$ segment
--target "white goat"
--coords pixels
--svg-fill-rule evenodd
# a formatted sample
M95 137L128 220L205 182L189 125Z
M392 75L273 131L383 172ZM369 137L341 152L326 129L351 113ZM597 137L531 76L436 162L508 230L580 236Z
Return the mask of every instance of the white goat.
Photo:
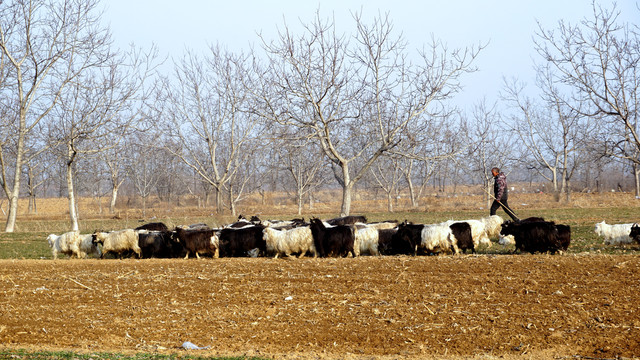
M98 247L93 241L93 234L85 234L83 235L78 235L80 240L79 245L80 253L83 254L83 258L88 254L92 254L97 257L101 257L102 253Z
M212 244L215 248L216 249L214 255L213 253L213 258L219 258L220 246L219 238L220 236L220 230L216 231L215 231L213 236L211 238L211 242Z
M455 223L465 222L469 224L471 228L472 238L474 244L474 248L477 250L480 244L486 245L489 247L491 246L491 242L485 230L485 226L483 222L479 220L464 220L458 221L450 220L442 224L446 224L448 226Z
M452 249L457 255L460 251L457 246L457 241L452 233L448 223L443 223L441 224L424 225L421 234L421 247L426 250L432 252L443 251L447 252Z
M57 259L58 253L69 255L70 257L85 258L87 254L94 254L99 256L100 252L97 246L93 243L91 234L85 235L81 235L76 231L72 231L60 235L50 234L47 238L48 243L52 250L53 259Z
M505 236L501 235L500 234L498 243L503 246L515 245L515 239L513 235L507 235Z
M354 251L357 256L364 254L379 255L378 246L379 234L377 228L367 226L363 228L357 229L355 232Z
M479 219L484 224L486 234L488 238L500 238L501 225L505 222L499 215L492 215L490 216Z
M263 220L259 223L267 227L278 228L286 227L291 226L295 223L294 222L289 220Z
M75 231L71 231L73 232L68 232L61 235L50 234L47 238L48 243L52 250L53 259L57 259L58 253L62 253L71 257L75 256L79 258L81 257L79 245L79 233Z
M266 243L267 251L276 253L275 254L276 259L281 253L288 257L292 253L300 253L299 257L303 257L308 252L316 256L316 251L311 231L309 227L299 227L287 230L278 230L267 226L263 231L263 238Z
M398 222L388 221L384 221L386 222L381 222L365 224L369 227L381 230L390 229L396 228L398 226Z
M93 234L93 242L102 244L102 257L109 252L115 253L120 255L122 253L130 250L136 253L137 257L141 258L141 250L138 243L138 232L132 229L124 229L126 230L114 231L108 233L100 232Z
M609 245L629 244L633 242L633 239L629 236L633 223L625 224L614 224L610 225L603 221L600 223L595 224L595 233L599 236L604 237L604 244Z

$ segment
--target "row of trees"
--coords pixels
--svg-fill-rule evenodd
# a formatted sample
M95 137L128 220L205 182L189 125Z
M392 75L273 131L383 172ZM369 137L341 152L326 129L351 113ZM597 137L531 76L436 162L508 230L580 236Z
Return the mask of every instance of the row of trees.
M474 60L482 54L483 44L452 50L435 38L415 54L395 29L387 14L368 20L354 13L352 33L339 33L333 20L317 15L296 32L284 23L276 39L258 38L259 45L246 52L234 52L215 44L204 54L189 52L173 64L164 64L156 49L114 49L108 29L101 22L98 0L35 1L17 0L0 2L0 161L2 168L0 183L8 201L6 232L14 231L18 197L24 192L33 200L38 190L52 192L54 182L68 198L72 229L78 229L76 187L97 197L109 190L113 212L120 187L125 183L145 200L153 193L163 198L187 192L211 197L216 210L236 212L236 206L247 194L283 188L294 195L300 206L319 189L337 184L342 188L341 214L349 214L354 186L364 181L386 192L390 211L395 197L406 187L414 206L436 175L440 179L455 178L468 183L489 185L488 169L496 165L524 169L512 177L549 179L555 190L569 196L570 182L576 174L588 174L591 168L614 157L633 166L639 196L640 139L637 134L637 110L639 42L637 25L619 23L615 9L607 10L593 4L593 17L575 25L560 23L556 30L540 28L535 35L540 62L533 92L517 79L506 80L500 103L489 104L482 100L468 113L452 107L449 102L464 85L464 75L475 71ZM174 68L170 74L160 74L159 65Z

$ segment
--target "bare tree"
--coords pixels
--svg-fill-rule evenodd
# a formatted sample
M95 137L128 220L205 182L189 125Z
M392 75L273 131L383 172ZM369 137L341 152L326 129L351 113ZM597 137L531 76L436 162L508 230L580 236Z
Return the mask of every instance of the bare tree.
M419 206L419 198L422 198L429 183L438 173L442 173L448 162L454 162L456 157L465 151L471 145L465 135L464 122L456 120L459 116L455 109L448 109L441 107L433 114L429 115L427 120L411 123L404 129L401 143L394 149L388 152L394 156L400 156L405 158L409 161L398 162L408 187L413 209Z
M166 149L179 159L215 189L216 205L217 212L222 210L224 190L228 190L229 200L238 197L238 183L228 186L243 165L241 158L251 155L250 143L257 137L259 123L257 117L247 112L248 100L244 85L250 83L249 72L245 63L247 56L234 54L216 46L211 46L209 55L203 59L189 52L175 68L175 80L167 81L166 94L168 106L159 113L169 121L168 136L180 140L172 143L167 142Z
M92 146L84 147L94 140L99 140L96 136L103 125L103 121L95 121L100 118L94 115L94 111L98 111L93 100L95 95L92 91L85 92L84 84L77 83L68 88L72 89L61 96L58 107L52 113L58 121L52 121L49 136L52 142L51 146L65 165L66 173L67 194L71 227L73 231L79 231L78 218L78 211L74 179L75 169L79 154L92 154L99 150ZM88 86L93 89L90 78Z
M231 168L234 171L230 174L229 181L224 184L223 190L228 199L229 208L233 216L238 215L237 207L238 203L245 199L246 195L255 191L259 188L268 172L260 172L259 169L265 169L265 159L261 156L255 156L264 152L259 140L255 139L246 143L242 151L232 161L234 162Z
M404 130L409 124L425 120L425 116L434 103L447 98L459 89L459 79L462 74L473 70L470 65L477 55L479 49L448 50L444 44L434 40L430 46L419 54L419 62L415 65L407 59L406 46L402 38L393 34L393 26L387 15L376 17L370 25L366 24L357 13L354 17L357 31L352 36L337 34L334 21L321 19L319 13L311 24L303 24L304 32L296 37L285 24L277 40L270 42L263 38L263 47L269 59L266 70L261 78L265 81L255 94L264 102L260 114L264 117L285 126L292 126L310 131L332 165L336 179L343 188L341 214L346 215L350 213L352 191L356 183L367 173L380 156L394 148L400 143Z
M404 175L402 171L403 167L403 163L411 162L411 160L400 156L382 156L370 170L374 180L378 187L382 189L386 193L387 201L387 212L394 212L393 204L393 200L398 198L401 181L404 179Z
M321 169L325 164L318 160L318 156L322 156L321 151L316 145L307 138L302 138L286 138L281 141L277 147L277 151L280 164L290 176L293 181L293 185L297 206L297 214L301 216L305 196L315 187L319 186L324 182L320 174Z
M419 199L423 197L426 188L438 165L440 160L436 159L428 159L418 160L414 158L407 158L407 162L401 163L401 170L408 188L412 208L416 209L419 205Z
M469 143L472 145L467 149L466 156L466 167L470 173L471 179L477 179L484 188L484 196L487 207L488 208L493 200L491 197L491 187L493 180L489 170L494 167L503 168L513 156L512 152L515 148L512 141L499 125L501 120L496 104L488 105L484 99L473 107L472 113L467 125Z
M0 50L10 81L6 86L2 85L2 102L14 109L15 149L13 181L6 177L8 164L3 163L3 176L0 183L10 203L5 232L14 232L16 218L22 166L25 161L25 146L34 129L50 112L58 102L65 87L88 68L94 66L92 55L95 49L100 47L107 37L107 33L99 26L100 16L96 10L98 0L70 0L62 2L54 2L43 0L15 0L0 3Z
M119 190L126 178L126 170L122 146L112 145L100 153L100 158L108 168L110 185L111 189L111 194L109 206L109 212L114 215ZM117 139L121 139L123 137L115 135Z
M26 183L27 187L28 201L28 213L33 214L37 213L37 206L36 201L37 189L41 187L44 183L46 179L46 166L51 165L39 160L36 158L30 158L30 161L25 163L27 179Z
M580 158L579 154L584 146L584 136L587 124L581 114L580 108L566 106L558 88L553 82L553 74L548 67L538 67L538 87L541 91L540 102L523 95L524 85L515 81L506 84L504 99L513 107L517 109L509 126L511 131L516 134L524 151L519 161L530 170L535 170L538 174L552 183L556 199L560 201L560 194L564 194L567 201L570 197L570 191L569 182L580 163Z
M638 68L640 60L640 37L637 26L619 22L619 12L614 5L610 11L592 1L593 15L574 25L560 21L556 30L544 29L541 24L535 38L536 51L557 71L553 74L553 80L571 89L570 95L563 97L564 105L582 115L590 117L596 121L598 127L606 129L605 136L601 141L606 154L639 164L640 136L638 132L638 114L640 79ZM636 196L640 196L640 186L636 183Z
M107 47L94 62L95 66L79 76L62 92L60 100L54 110L50 125L49 139L53 143L52 148L57 149L60 157L65 162L70 217L72 230L79 231L74 175L74 168L79 157L95 154L119 143L113 139L123 134L135 121L139 120L140 108L146 96L144 84L154 67L155 51L154 49L145 54L133 48L131 52L123 55L110 54Z
M130 176L131 181L137 194L142 198L143 206L143 218L146 218L147 200L155 188L160 177L159 164L167 160L155 151L154 146L148 146L154 141L143 133L136 136L138 141L133 142L129 142L128 151L127 150L128 158L127 171Z

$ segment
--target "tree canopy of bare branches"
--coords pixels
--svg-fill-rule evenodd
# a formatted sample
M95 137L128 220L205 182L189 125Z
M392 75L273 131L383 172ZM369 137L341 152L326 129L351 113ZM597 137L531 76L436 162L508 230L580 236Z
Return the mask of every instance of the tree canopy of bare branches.
M537 51L548 64L555 69L552 81L570 89L562 98L563 105L581 115L591 117L603 131L604 138L599 139L606 155L619 157L635 164L640 164L640 136L638 130L640 75L637 68L640 61L640 34L637 26L620 22L619 13L614 4L613 9L607 9L592 1L593 16L589 18L585 18L576 25L560 21L556 29L545 29L540 25L535 37L535 47Z
M505 84L504 100L516 110L512 117L506 123L510 131L518 140L521 150L517 160L528 169L534 171L553 184L553 191L558 195L562 193L569 199L569 182L575 171L581 163L581 151L584 146L585 136L589 123L587 118L563 101L559 89L553 84L552 75L548 68L538 68L538 87L542 90L539 101L524 95L524 84L515 81Z
M1 87L3 108L13 108L11 119L12 138L10 142L4 142L0 158L9 150L14 154L13 167L1 160L2 172L0 183L10 203L5 232L13 232L16 220L22 165L28 160L26 149L34 130L59 102L65 88L81 74L103 60L99 52L110 40L109 34L100 24L100 18L96 9L98 0L72 0L60 2L54 2L42 0L13 0L0 3L0 49L5 77ZM28 156L36 156L41 149L35 149ZM13 180L9 176L8 171L13 171Z
M158 116L168 118L167 134L169 139L178 139L178 142L167 143L166 149L183 162L215 190L217 211L222 211L222 195L227 193L232 211L244 189L245 181L236 182L243 173L242 168L247 166L249 157L254 156L256 141L260 123L255 115L251 114L247 109L250 103L245 86L250 86L250 74L247 63L248 57L232 53L219 46L212 46L209 54L203 58L192 53L187 54L175 68L175 79L167 79L166 95L167 105Z
M257 110L261 116L279 124L308 130L332 165L336 179L343 188L341 215L350 214L352 188L370 169L380 156L398 146L410 125L428 121L430 115L438 111L437 103L448 98L460 89L460 79L463 74L475 70L471 65L481 48L450 49L436 39L417 56L416 64L408 59L407 46L401 36L395 35L389 16L380 15L367 25L358 13L353 16L356 28L354 34L339 34L333 19L322 19L318 13L310 24L302 24L305 30L299 35L294 34L285 23L277 39L270 41L263 38L263 46L268 58L260 86L255 93L263 104Z

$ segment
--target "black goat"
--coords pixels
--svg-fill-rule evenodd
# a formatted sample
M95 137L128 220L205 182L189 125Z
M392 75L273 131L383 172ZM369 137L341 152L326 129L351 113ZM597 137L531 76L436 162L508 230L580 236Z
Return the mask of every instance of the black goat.
M355 230L353 226L345 225L339 225L331 227L326 227L320 219L315 218L311 220L310 227L317 253L320 257L333 256L339 256L346 257L350 252L354 258L355 256L354 246L355 238Z

